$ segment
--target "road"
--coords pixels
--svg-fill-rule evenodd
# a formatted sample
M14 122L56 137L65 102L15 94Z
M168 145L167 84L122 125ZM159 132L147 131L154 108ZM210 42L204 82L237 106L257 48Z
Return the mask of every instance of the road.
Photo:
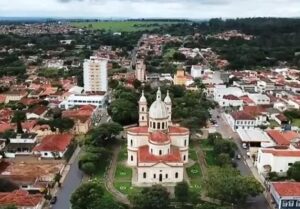
M84 175L80 170L78 167L78 163L80 154L80 152L79 152L74 154L74 155L70 161L70 169L67 175L66 176L61 188L56 194L57 198L57 202L52 207L52 209L71 209L70 198L72 193L79 187L82 182ZM109 117L106 113L106 110L103 110L104 113L103 116L100 120L100 124L102 123L106 123Z
M243 149L241 145L240 139L237 133L233 132L231 128L226 121L222 115L222 113L217 109L218 110L214 110L211 112L212 118L216 120L218 125L216 127L216 131L220 133L221 133L224 138L232 138L237 145L239 149L238 150L242 157L242 159L238 160L236 160L237 164L237 167L242 175L248 176L252 176L253 174L251 170L246 162L247 156L247 150ZM249 198L247 205L245 209L268 209L269 207L268 203L263 194L253 198Z

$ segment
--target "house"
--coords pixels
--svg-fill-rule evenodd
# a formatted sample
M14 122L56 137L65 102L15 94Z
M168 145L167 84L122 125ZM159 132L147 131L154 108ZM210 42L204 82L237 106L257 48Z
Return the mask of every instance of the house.
M284 131L272 130L268 130L267 133L272 140L277 146L281 146L288 147L294 139L296 139L300 137L300 134L296 133L298 132L290 131Z
M14 128L12 125L12 124L5 122L0 122L0 133L3 133L9 130L13 130Z
M32 154L32 150L35 146L37 142L37 134L31 133L22 133L24 134L13 133L12 136L9 137L9 142L6 146L4 150L5 156L9 158L14 158L18 155L30 155Z
M36 105L38 106L35 106L27 111L26 116L26 117L28 120L31 119L40 119L44 118L45 114L46 115L48 108L46 106L40 105Z
M43 195L41 194L29 194L29 192L28 191L20 190L16 190L12 192L1 192L0 195L0 206L14 205L17 206L18 209L42 209L43 199Z
M15 91L10 91L2 93L1 95L5 97L5 103L9 103L11 101L19 101L24 97L26 97L28 93L26 92L28 91L22 90L13 90Z
M257 125L256 118L247 113L243 111L237 111L226 115L227 122L228 122L233 131L237 131L239 129L254 129Z
M276 117L271 118L273 119L279 124L281 125L286 124L288 124L289 121L287 117L282 113L278 114L274 116Z
M43 158L62 158L67 150L68 147L74 138L75 137L71 134L65 133L61 134L58 134L48 135L43 138L40 143L35 146L33 150L36 155L40 155Z
M300 209L300 183L298 182L271 182L270 185L270 194L276 205L275 207L279 209Z
M185 71L182 69L178 69L175 75L174 76L174 85L185 85L186 83L187 77L186 79Z
M268 116L267 108L266 108L263 106L244 106L243 109L244 112L249 115L255 118L256 120L256 126L265 125L267 125L267 114Z
M218 102L221 107L242 107L243 105L243 100L242 100L235 96L230 94L231 95L224 95L222 99L218 100L220 101Z
M240 88L234 87L228 87L228 88L224 85L217 85L215 86L214 95L214 100L220 104L221 104L222 101L224 96L228 95L232 95L236 97L240 97L244 95L244 93Z
M267 95L261 94L248 94L248 97L257 105L266 105L270 104L270 99Z
M238 129L237 132L241 140L241 142L247 144L250 150L250 152L255 153L259 150L257 149L263 147L269 147L277 145L274 143L266 132L260 129L251 129L247 130L243 129Z
M94 106L90 105L85 105L87 106L83 106L77 109L67 110L62 113L62 117L70 118L74 120L75 124L74 125L73 131L74 129L74 134L86 134L90 129L92 125L92 115L96 108Z
M164 184L173 185L183 180L184 170L184 165L188 163L189 137L189 130L183 127L176 126L172 125L171 114L172 116L172 103L168 93L165 99L162 101L160 88L158 89L156 99L150 107L149 112L148 110L146 98L143 93L139 101L139 126L130 128L127 131L127 147L128 155L127 164L133 168L136 178L134 178L132 183L137 186L141 186L157 184Z

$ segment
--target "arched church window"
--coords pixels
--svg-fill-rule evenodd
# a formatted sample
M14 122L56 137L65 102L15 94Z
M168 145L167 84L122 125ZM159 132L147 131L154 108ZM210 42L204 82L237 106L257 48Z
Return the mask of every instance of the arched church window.
M146 176L146 172L143 173L143 177L145 180Z
M159 155L162 155L162 150L159 150Z
M178 172L175 173L175 177L177 180L178 176Z
M187 140L184 140L184 146L187 146Z
M162 125L162 129L166 128L165 127L165 123L163 121Z
M157 129L160 129L160 122L158 122L157 125Z
M156 179L156 174L155 175L154 173L153 178Z
M156 129L156 124L157 123L153 122L153 129Z
M144 120L144 116L142 116L142 120Z
M142 107L142 112L144 112L144 107Z
M130 141L131 146L133 146L133 140Z
M153 149L151 149L151 154L153 154Z
M186 159L186 155L184 155L183 159L185 162Z
M133 161L133 156L131 154L131 161Z
M165 175L166 179L168 178L168 174Z

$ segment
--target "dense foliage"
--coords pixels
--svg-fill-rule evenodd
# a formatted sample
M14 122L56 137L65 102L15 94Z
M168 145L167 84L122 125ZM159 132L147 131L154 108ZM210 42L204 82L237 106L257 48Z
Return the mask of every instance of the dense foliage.
M287 172L287 176L291 179L296 180L294 181L300 182L300 161L297 161L299 162L295 162L292 166L290 166Z

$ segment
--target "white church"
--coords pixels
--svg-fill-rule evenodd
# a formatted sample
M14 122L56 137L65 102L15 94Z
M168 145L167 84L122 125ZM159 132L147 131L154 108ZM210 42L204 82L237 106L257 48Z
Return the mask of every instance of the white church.
M172 125L171 117L172 111L172 102L168 92L163 102L160 89L157 90L156 101L152 103L148 113L147 101L143 92L139 102L139 126L127 129L127 142L128 158L127 162L129 166L133 167L133 185L138 186L149 186L155 184L175 185L178 182L183 181L184 165L188 162L189 140L189 130L183 127Z

